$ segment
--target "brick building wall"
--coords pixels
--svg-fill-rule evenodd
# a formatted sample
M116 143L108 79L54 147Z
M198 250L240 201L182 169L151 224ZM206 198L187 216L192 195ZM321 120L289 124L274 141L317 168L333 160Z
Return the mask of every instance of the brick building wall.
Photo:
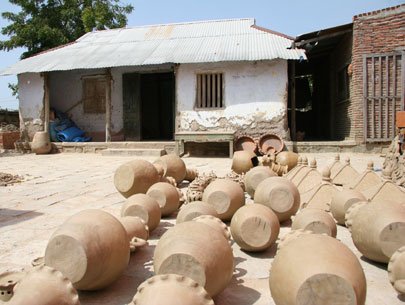
M358 142L364 142L363 123L363 54L379 54L397 51L405 48L405 3L398 6L358 15L353 17L353 39L352 64L353 74L351 88L351 107L349 114L351 118L351 128L354 135L354 139Z

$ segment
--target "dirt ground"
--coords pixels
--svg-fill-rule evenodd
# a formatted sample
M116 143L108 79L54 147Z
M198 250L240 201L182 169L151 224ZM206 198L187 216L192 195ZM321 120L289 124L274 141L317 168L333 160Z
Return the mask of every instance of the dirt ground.
M8 155L0 157L0 172L24 176L25 182L0 187L0 272L28 267L33 259L43 255L49 238L56 228L70 216L84 209L98 208L118 216L124 199L115 189L113 182L113 173L118 166L135 157L108 157L95 154L63 154L39 156L33 155ZM274 304L270 294L268 281L271 264L276 252L276 245L262 253L252 254L241 251L237 245L233 244L235 270L232 282L223 292L214 298L216 305L263 305ZM155 246L160 236L170 227L174 225L176 214L162 220L160 225L152 234L148 246L132 254L128 269L113 285L101 291L80 293L81 303L85 305L95 304L102 305L122 305L130 302L139 284L153 275L152 257ZM339 226L337 238L349 246L358 257L366 275L368 287L366 305L390 305L401 304L405 300L398 297L388 280L386 265L373 263L362 257L353 245L350 234L346 228ZM219 177L229 172L232 159L224 158L191 158L183 158L187 166L195 167L201 172L215 171ZM351 164L359 171L363 171L368 161L373 160L377 171L381 170L383 159L377 155L365 154L351 154ZM320 169L333 161L335 153L323 153L315 156ZM286 234L290 229L288 224L281 227L280 237ZM145 157L148 161L154 161L154 157ZM310 159L315 155L306 154ZM340 158L345 159L345 153Z

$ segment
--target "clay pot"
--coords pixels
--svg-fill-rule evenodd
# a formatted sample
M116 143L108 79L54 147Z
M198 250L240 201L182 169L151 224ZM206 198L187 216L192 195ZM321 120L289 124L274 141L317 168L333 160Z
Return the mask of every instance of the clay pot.
M276 240L278 236L280 228L280 225L277 217L271 209L263 205L253 204L249 204L238 209L232 218L230 227L233 238L240 248L246 251L261 251L270 247Z
M124 227L127 233L128 240L130 241L135 238L139 238L146 241L149 237L149 229L145 221L138 217L134 216L127 216L119 218L119 220Z
M174 154L170 154L162 156L160 158L155 161L154 160L155 167L158 163L163 169L166 169L163 176L168 176L173 177L176 181L177 183L181 183L184 179L186 175L186 167L184 161L178 156Z
M279 219L280 223L288 219L298 211L300 204L300 196L297 188L292 182L285 178L281 177L269 177L262 181L257 187L254 197L254 202L256 203L265 205L273 210Z
M333 216L336 220L339 225L344 225L345 221L345 216L346 212L354 203L362 201L366 201L365 196L360 192L356 190L348 189L344 189L341 191L336 192L332 197L331 202L330 209Z
M193 280L185 276L174 274L166 274L162 275L156 275L142 283L138 288L133 300L129 305L178 305L180 301L182 305L214 305L212 298L207 293L203 287Z
M361 205L355 213L350 215L351 228L353 241L356 247L363 255L371 260L387 264L393 253L405 244L405 206L400 204L384 202Z
M103 288L115 281L123 272L128 264L130 255L129 246L129 242L126 231L121 223L109 213L99 210L84 210L68 218L56 231L49 240L45 253L45 265L52 267L60 271L71 280L76 289L83 290L95 290Z
M233 256L231 246L225 238L220 232L206 224L194 221L190 221L181 223L171 228L163 234L157 244L154 254L154 270L155 274L168 274L173 273L189 277L205 288L210 296L214 296L224 290L231 280L233 272Z
M259 183L263 181L265 179L269 177L277 176L277 174L272 171L269 167L263 166L258 166L249 170L244 177L245 188L247 193L253 198L254 196L255 191Z
M274 134L266 134L262 136L261 136L258 141L258 148L260 153L264 155L271 154L269 153L274 153L276 154L282 151L284 147L284 143L282 139L278 136Z
M115 172L114 179L114 184L117 190L126 198L138 193L146 193L150 186L158 182L160 178L156 169L150 162L141 159L137 159L126 163L117 168Z
M160 206L161 212L162 217L167 216L171 214L179 208L179 202L180 198L176 187L175 187L170 184L162 182L158 182L151 186L148 190L146 194L156 200Z
M211 215L216 217L218 215L214 207L210 204L200 201L194 201L196 202L191 202L181 208L177 216L176 221L177 224L183 222L192 220L197 217L203 215Z
M237 151L247 151L252 152L256 154L257 148L257 144L255 140L252 137L245 135L241 136L240 136L235 140L234 145L234 150Z
M160 222L161 216L161 212L159 204L155 199L145 194L136 194L129 197L124 204L121 209L121 217L130 216L136 216L140 218L145 221L151 233L156 227L157 228Z
M400 294L405 294L405 246L403 246L397 250L392 256L389 262L388 267L388 277L395 290Z
M312 231L301 229L297 229L295 230L291 230L285 234L282 238L279 239L277 247L277 251L278 251L284 247L290 242L300 237L305 234L316 234Z
M361 207L369 203L368 201L360 201L353 204L353 205L349 207L345 214L345 225L348 229L351 233L352 221L358 212L360 208Z
M336 237L337 231L336 223L332 216L328 213L322 210L311 208L305 208L296 215L293 220L291 229L294 230L300 229L307 230L311 231L317 234L326 234L332 237Z
M39 154L47 154L51 151L52 147L50 141L49 133L44 131L40 131L35 133L33 139L31 143L31 149L34 153Z
M194 168L186 168L186 174L184 180L191 182L195 180L195 179L198 175L198 170Z
M236 151L233 156L231 169L238 174L246 173L258 163L256 154L250 151Z
M216 217L211 215L202 215L193 219L192 221L203 223L211 227L219 232L229 241L230 241L231 237L231 235L226 224Z
M365 305L366 296L366 279L362 268L358 260L348 247L332 237L316 234L304 234L285 245L277 254L271 266L269 282L272 297L276 305L294 305L309 304L314 305L337 304Z
M287 166L288 170L289 171L297 165L298 161L298 154L290 151L282 151L276 155L276 163L280 165Z
M237 209L238 209L245 204L245 200L244 193L242 189L239 184L233 181L225 179L217 179L209 184L204 191L202 201L203 201L213 206L218 214L218 218L224 221L230 220Z
M9 301L14 295L14 288L17 284L19 282L23 279L26 274L25 272L12 271L10 272L5 272L1 274L0 275L0 304L3 304L2 301L5 302Z
M52 268L45 266L41 266L30 269L27 273L23 273L23 277L19 279L17 285L14 286L11 296L8 300L1 299L0 304L15 305L80 305L79 297L71 282L60 272Z

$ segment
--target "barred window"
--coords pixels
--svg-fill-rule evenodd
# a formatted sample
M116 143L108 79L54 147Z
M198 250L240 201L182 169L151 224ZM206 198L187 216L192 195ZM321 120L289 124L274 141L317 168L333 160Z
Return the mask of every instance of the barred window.
M197 88L196 107L198 108L211 109L224 108L224 78L223 73L198 73L197 76Z
M105 113L106 109L105 107L106 99L106 88L107 82L105 78L101 77L97 78L90 77L88 78L83 78L83 105L84 113Z

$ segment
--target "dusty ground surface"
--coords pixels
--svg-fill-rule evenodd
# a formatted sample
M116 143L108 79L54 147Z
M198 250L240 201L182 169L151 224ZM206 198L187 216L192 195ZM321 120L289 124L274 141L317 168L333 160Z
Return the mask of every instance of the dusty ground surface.
M115 189L113 183L113 174L116 168L134 157L105 157L94 154L59 154L46 156L26 155L8 155L0 157L0 172L22 175L27 181L9 186L0 187L0 272L20 269L30 265L33 259L43 255L48 239L57 227L71 215L81 210L92 208L99 208L118 216L124 199ZM268 282L270 266L276 251L276 245L263 253L249 254L242 251L233 243L235 270L231 285L214 299L216 305L226 305L275 304L271 298ZM151 234L150 245L133 254L125 274L111 286L99 292L80 292L81 304L103 304L120 305L130 303L138 285L153 274L152 256L155 246L160 236L175 223L175 215L169 218L162 219L160 226ZM339 226L337 237L352 249L358 257L367 277L368 290L366 305L388 305L403 304L388 281L386 265L370 263L354 248L348 229ZM187 166L195 167L201 172L215 171L219 175L224 175L230 170L231 160L226 158L183 158ZM376 170L381 169L383 160L377 155L351 154L351 163L358 171L363 171L369 159L374 160ZM316 154L319 169L333 161L334 153ZM281 228L280 237L290 230L287 224ZM151 161L155 158L144 158ZM314 155L305 154L310 157ZM347 155L343 154L342 159Z

